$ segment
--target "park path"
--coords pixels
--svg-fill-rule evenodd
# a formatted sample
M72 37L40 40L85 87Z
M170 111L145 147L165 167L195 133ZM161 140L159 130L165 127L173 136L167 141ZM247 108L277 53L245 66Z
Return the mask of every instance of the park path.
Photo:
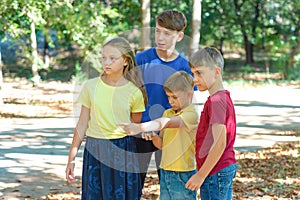
M63 117L59 118L9 118L0 119L0 199L46 199L46 195L57 191L62 192L75 191L79 192L78 184L74 185L70 185L66 184L64 177L65 164L67 160L68 149L71 142L73 128L76 122L76 117ZM253 151L257 149L268 147L278 142L299 141L300 123L300 86L275 86L275 85L256 87L242 86L229 86L232 98L235 104L237 119L237 136L235 147L236 151ZM80 178L82 161L81 157L83 148L80 148L75 173ZM207 97L208 93L196 94L200 109ZM153 164L149 170L153 171Z

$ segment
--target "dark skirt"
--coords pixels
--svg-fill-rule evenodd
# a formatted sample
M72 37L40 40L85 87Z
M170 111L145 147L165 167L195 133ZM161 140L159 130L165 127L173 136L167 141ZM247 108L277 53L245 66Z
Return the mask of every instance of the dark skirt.
M82 199L101 200L136 200L140 199L142 192L140 185L138 159L137 155L133 152L136 152L136 146L132 137L126 137L118 139L98 139L87 137L84 153L83 160L82 185Z

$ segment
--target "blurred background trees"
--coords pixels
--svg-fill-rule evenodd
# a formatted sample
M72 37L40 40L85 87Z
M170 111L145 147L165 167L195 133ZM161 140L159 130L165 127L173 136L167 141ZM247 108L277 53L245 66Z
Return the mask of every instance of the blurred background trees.
M164 10L171 9L176 9L184 12L188 20L188 26L185 33L190 39L188 45L189 49L186 56L200 47L208 45L215 46L223 53L226 60L226 68L236 71L271 73L280 73L282 79L289 80L300 80L300 2L296 0L283 1L279 0L224 0L220 1L210 0L180 0L176 1L162 0L107 0L103 1L95 0L61 0L57 1L49 0L2 0L0 6L0 83L3 77L25 77L33 81L33 85L38 85L40 80L56 80L69 81L81 71L85 60L90 58L95 69L100 68L97 56L99 45L110 36L125 34L133 44L137 51L153 45L153 35L150 27L155 27L155 16Z

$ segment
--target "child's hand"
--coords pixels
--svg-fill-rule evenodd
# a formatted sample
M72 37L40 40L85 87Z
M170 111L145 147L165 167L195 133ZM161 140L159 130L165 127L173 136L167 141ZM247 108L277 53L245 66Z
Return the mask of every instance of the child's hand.
M155 135L153 134L157 135L153 132L149 133L150 132L143 132L142 134L142 138L148 141L151 140L153 139L151 138Z
M75 163L73 162L69 163L68 163L65 171L66 175L66 180L67 178L68 183L71 183L75 181L74 171Z
M138 124L134 123L121 123L117 125L120 126L124 129L124 130L126 133L128 135L133 136L131 135L136 135L141 132L141 130Z
M205 179L205 178L202 177L197 173L193 175L188 181L185 185L186 188L193 191L195 190L199 190Z

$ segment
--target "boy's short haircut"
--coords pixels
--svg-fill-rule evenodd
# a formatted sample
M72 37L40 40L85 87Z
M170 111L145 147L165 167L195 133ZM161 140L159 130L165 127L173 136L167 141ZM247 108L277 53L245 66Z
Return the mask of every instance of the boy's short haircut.
M191 56L189 64L191 68L202 66L207 66L205 67L213 68L217 66L221 68L222 72L223 71L224 65L224 60L222 55L220 52L220 51L213 47L206 47L197 51Z
M178 31L184 31L187 25L187 20L185 16L182 12L175 10L168 10L163 12L156 17L156 22L161 26L167 29Z
M193 78L191 75L184 71L178 71L173 74L165 81L164 86L164 90L167 91L173 92L184 91L186 92L193 91L194 85Z

